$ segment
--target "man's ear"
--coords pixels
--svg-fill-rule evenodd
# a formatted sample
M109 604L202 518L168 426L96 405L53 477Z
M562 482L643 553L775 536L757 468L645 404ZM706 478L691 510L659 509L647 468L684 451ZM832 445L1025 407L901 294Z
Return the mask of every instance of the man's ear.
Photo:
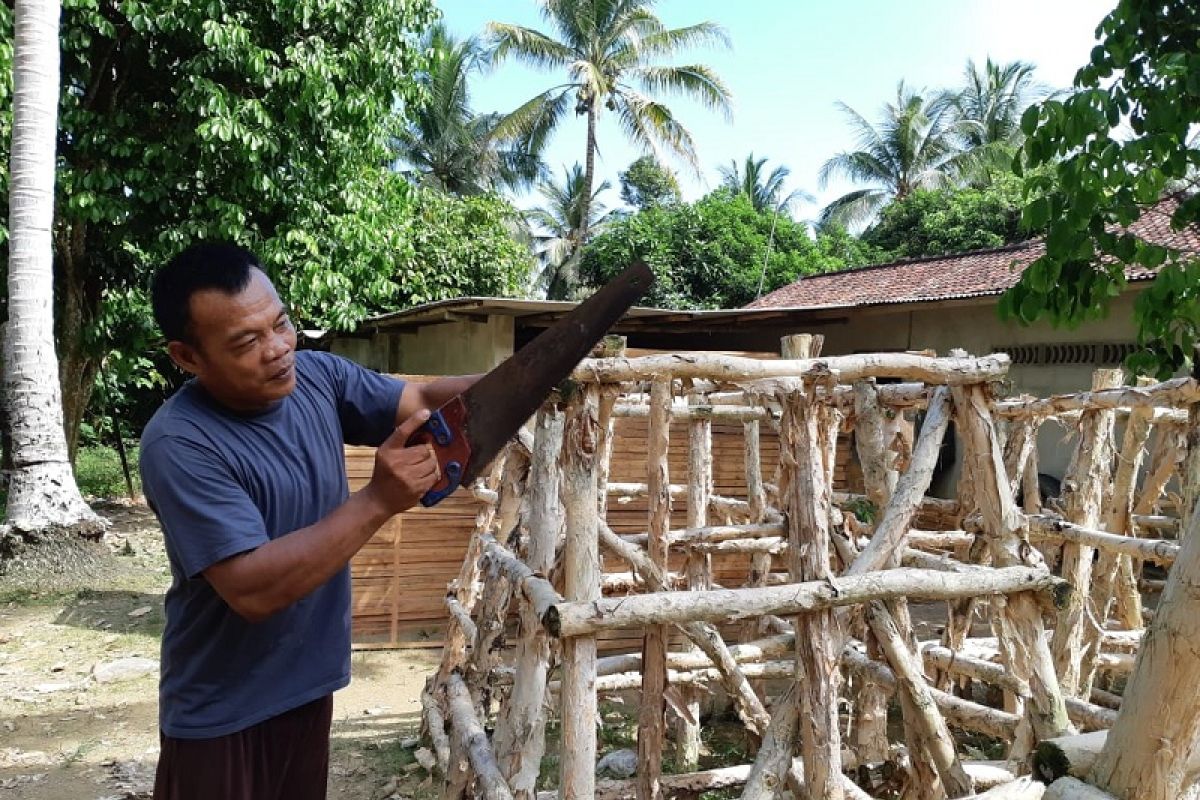
M193 375L198 375L202 366L200 354L194 346L182 341L175 340L168 342L167 351L172 360L180 369Z

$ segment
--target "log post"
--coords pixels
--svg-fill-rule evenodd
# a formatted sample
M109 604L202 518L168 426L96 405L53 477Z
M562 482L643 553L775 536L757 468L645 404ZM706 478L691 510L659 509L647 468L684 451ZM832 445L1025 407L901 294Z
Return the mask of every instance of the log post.
M854 385L855 440L859 463L862 468L867 497L879 514L884 509L896 487L897 473L892 467L891 450L885 449L883 420L878 401L878 394L873 382L861 381ZM882 685L873 681L868 673L862 673L856 682L858 688L855 706L855 750L860 759L868 763L880 762L887 759L889 747L887 728L887 718L890 693ZM874 656L879 649L874 634L868 631L865 641L870 654Z
M642 698L638 714L638 759L637 800L658 800L661 796L660 776L664 734L664 698L667 687L666 659L669 628L663 625L647 627L643 641L642 666L643 675ZM651 385L647 464L647 480L649 499L649 538L647 547L652 564L665 575L668 567L668 540L670 525L670 505L668 457L672 395L670 376L654 379Z
M784 462L795 470L787 482L791 490L785 500L789 531L789 571L793 582L831 578L829 562L829 488L825 481L825 471L821 455L824 449L822 413L829 411L813 400L808 396L794 394L786 398L781 445L789 450ZM823 800L841 800L843 794L839 778L841 746L837 712L840 675L837 669L837 651L829 649L835 638L833 612L826 611L796 618L797 688L801 696L800 732L805 773L811 796Z
M750 514L749 524L759 524L765 516L766 500L762 477L761 462L760 423L757 420L743 423L744 441L744 470ZM749 587L763 586L767 585L772 565L772 556L768 553L754 553L751 557L749 574L745 585ZM750 620L742 627L742 641L754 640L765 632L765 623L761 620Z
M533 800L545 746L545 694L550 655L550 641L532 603L521 603L519 617L519 638L515 655L516 674L520 676L501 712L495 735L495 749L502 773L509 783L516 800ZM555 397L539 411L536 419L534 447L528 487L530 503L529 528L526 563L535 574L548 575L553 565L555 550L562 531L563 513L559 498L560 472L558 460L562 448L564 415Z
M1131 519L1153 513L1160 497L1167 484L1175 474L1179 463L1185 456L1186 427L1175 424L1162 423L1154 425L1157 431L1151 451L1152 456L1137 499L1131 513ZM1138 630L1144 627L1145 621L1138 582L1142 574L1142 559L1134 559L1120 562L1116 592L1117 616L1127 630ZM1138 536L1138 528L1130 528L1130 533Z
M691 530L708 526L708 508L712 490L713 473L712 462L712 427L710 418L695 417L689 422L687 527ZM677 760L679 769L692 772L698 768L700 753L700 703L704 690L697 687L688 687L682 693L691 719L681 718L677 730ZM693 547L687 551L688 590L706 590L712 587L711 554ZM691 407L703 405L703 397L693 390L688 393L688 402Z
M1065 480L1063 501L1066 520L1088 528L1098 528L1112 460L1112 436L1115 414L1112 410L1086 410L1081 416L1078 442ZM1051 644L1055 667L1063 694L1083 697L1081 667L1084 645L1084 628L1089 625L1088 606L1094 548L1068 541L1063 545L1061 574L1075 589L1068 598L1065 606L1059 613ZM1093 375L1092 392L1119 387L1124 379L1121 370L1097 370Z
M1191 780L1187 768L1200 748L1200 703L1194 688L1200 679L1200 652L1195 645L1200 639L1200 601L1195 588L1200 585L1200 514L1193 510L1182 538L1182 546L1136 660L1134 670L1127 683L1121 710L1090 775L1090 782L1125 800L1169 800L1181 796ZM1196 496L1197 485L1185 486L1186 496ZM1189 429L1189 441L1200 430L1200 426ZM1200 479L1200 475L1188 474L1188 479ZM1192 406L1193 418L1200 405Z
M491 670L499 665L504 643L503 635L513 589L512 580L493 563L487 563L487 574L476 620L476 636L465 671L465 680L481 720L486 720L491 710L491 688L489 681ZM502 472L502 485L499 493L498 534L514 552L519 550L524 531L524 524L528 511L528 498L526 487L530 464L528 454L511 447Z
M828 419L835 409L817 398L816 381L808 381L803 392L790 392L779 398L784 411L781 423L781 461L787 474L782 482L789 486L783 502L788 524L788 559L790 578L795 582L832 578L829 561L831 496L832 488L828 483L826 463L829 431ZM840 728L838 722L838 700L841 675L838 666L840 648L834 648L836 622L832 610L796 617L796 685L800 698L800 721L801 747L808 790L813 800L842 800Z
M1073 732L1044 632L1041 610L1034 597L1027 593L1005 598L994 598L991 603L1003 664L1017 679L1027 682L1031 690L1025 704L1026 724L1022 725L1010 752L1011 760L1023 761L1036 741ZM953 388L959 430L964 440L964 460L969 464L975 480L984 533L990 547L993 561L999 567L1022 565L1042 566L1040 556L1021 535L1021 515L1016 507L1003 466L986 391L982 385Z
M1137 479L1144 455L1145 445L1149 435L1152 409L1138 408L1132 410L1126 424L1110 503L1103 519L1103 529L1112 534L1132 534L1131 515ZM1131 558L1102 548L1093 569L1093 578L1090 590L1090 615L1093 621L1083 628L1079 697L1089 698L1094 682L1097 656L1099 656L1104 626L1112 611L1115 584L1123 562L1129 562Z
M595 464L598 435L598 387L594 384L583 384L568 404L564 434L563 461L563 493L566 534L564 557L565 565L565 595L568 600L586 602L600 599L600 577L598 543L598 506ZM597 706L595 693L596 643L594 636L583 635L563 641L562 738L562 751L559 789L562 800L590 800L595 792Z

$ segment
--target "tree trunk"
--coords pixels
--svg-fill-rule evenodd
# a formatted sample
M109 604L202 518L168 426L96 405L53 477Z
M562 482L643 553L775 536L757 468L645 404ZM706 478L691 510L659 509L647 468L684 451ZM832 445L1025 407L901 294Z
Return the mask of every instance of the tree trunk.
M59 94L58 3L22 2L15 6L14 94L10 195L9 321L6 341L4 386L12 439L13 474L10 481L5 542L0 545L0 558L11 556L32 542L45 543L56 538L59 548L82 533L93 537L102 533L105 523L84 503L76 485L68 457L53 332L53 250L52 241L57 99Z
M84 284L85 277L81 263L86 256L85 223L78 223L66 229L58 239L55 256L55 280L59 287L58 295L59 299L55 333L60 360L58 376L62 394L64 428L70 462L75 462L81 425L88 406L98 369L97 361L84 342L84 332L92 326L95 313L94 302L90 302Z
M595 459L598 442L598 386L584 386L567 407L562 458L564 515L566 534L564 557L566 599L593 603L600 597L600 571L598 547L598 506ZM594 797L597 736L597 708L594 687L596 675L596 639L590 636L583 636L563 642L561 707L562 719L562 752L559 789L562 800L581 800Z
M1200 617L1195 588L1200 582L1200 514L1193 512L1187 528L1181 537L1182 549L1169 577L1151 625L1142 642L1133 673L1127 684L1121 711L1092 770L1091 781L1124 800L1166 800L1178 797L1189 782L1188 768L1200 746L1200 707L1194 690L1200 675L1200 654L1194 645L1200 636ZM1188 493L1194 496L1195 487L1187 487Z
M643 665L642 700L639 708L637 741L638 753L637 800L656 800L661 797L660 779L665 719L663 698L667 687L666 663L669 628L659 625L648 628L644 633L642 661ZM647 466L647 475L649 499L649 537L647 548L651 563L665 574L668 566L670 516L669 469L668 457L672 395L670 379L654 381L651 387Z

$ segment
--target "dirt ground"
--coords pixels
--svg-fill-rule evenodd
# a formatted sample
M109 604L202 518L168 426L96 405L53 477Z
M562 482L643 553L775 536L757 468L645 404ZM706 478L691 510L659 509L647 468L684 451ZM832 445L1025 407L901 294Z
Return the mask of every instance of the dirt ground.
M96 508L114 524L105 541L111 554L100 579L84 589L69 587L33 590L0 580L0 796L8 800L130 800L149 797L158 753L157 704L157 664L163 619L162 600L170 580L156 519L144 506L104 502ZM335 695L329 799L334 800L394 800L434 796L413 756L420 711L419 692L441 653L434 651L377 651L353 653L351 685ZM143 668L144 673L113 682L101 682L93 673L95 668L123 659L153 659L126 663Z

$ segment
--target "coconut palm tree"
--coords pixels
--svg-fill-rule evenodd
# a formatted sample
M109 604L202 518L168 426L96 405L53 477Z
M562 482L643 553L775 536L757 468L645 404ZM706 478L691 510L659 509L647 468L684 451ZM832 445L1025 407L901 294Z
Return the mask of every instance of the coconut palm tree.
M602 228L614 215L597 197L611 186L605 180L594 190L589 192L586 187L586 175L579 163L569 168L564 169L561 183L547 178L538 184L538 190L545 202L540 206L526 212L526 220L531 226L535 252L540 265L535 288L549 299L570 299L578 287L577 267L583 244L583 231L588 230L595 231Z
M429 94L428 102L411 114L408 124L395 138L393 145L397 158L411 167L411 173L419 182L456 195L468 195L504 188L522 190L542 176L544 167L538 154L524 149L519 141L499 135L497 128L503 116L499 114L474 114L470 104L469 81L488 69L489 57L476 36L458 41L440 22L428 29L421 47L433 54L429 73L421 78Z
M674 66L655 64L656 59L671 56L687 46L706 44L729 44L726 32L711 21L669 30L651 10L655 0L539 0L542 16L553 30L553 35L516 25L493 22L488 27L497 61L511 57L539 68L565 71L568 79L534 96L506 118L500 130L519 135L536 152L570 110L587 120L583 197L585 206L593 195L598 120L603 110L611 113L628 138L657 157L664 149L695 167L697 162L692 136L657 95L672 93L688 96L729 117L731 93L711 68L702 64ZM589 213L580 214L585 226L580 231L580 241L587 241Z
M788 210L796 202L812 202L812 196L801 190L795 190L783 195L784 182L791 172L786 166L778 166L772 169L768 175L765 170L766 158L755 158L752 152L746 158L743 165L732 159L728 165L717 168L722 179L721 185L735 194L744 194L750 199L756 210L768 213L780 210Z
M955 122L956 131L969 155L964 162L964 175L977 185L990 183L990 175L997 170L1008 172L1013 157L1024 139L1020 126L1021 116L1030 104L1047 96L1048 89L1035 81L1033 64L1019 61L999 65L988 58L981 69L971 60L967 60L962 87L945 93L937 102L946 108Z
M1020 118L1029 105L1047 94L1046 88L1038 84L1034 77L1034 65L1020 61L998 64L988 58L981 70L972 59L967 61L962 88L947 93L942 100L952 111L960 124L959 131L970 149L1000 143L1014 147L1019 146L1023 138L1020 128Z
M839 153L824 163L819 174L819 184L823 189L833 177L843 177L868 186L848 193L829 204L821 213L821 222L833 222L848 228L866 223L889 201L903 198L918 188L938 188L956 183L963 169L964 152L957 134L957 124L945 104L928 100L921 94L910 90L900 81L894 103L885 104L880 124L874 125L844 103L837 104L848 116L858 138L857 150Z
M0 557L12 553L14 543L39 542L46 543L49 531L92 533L103 529L103 524L82 499L69 463L53 330L53 256L52 241L59 86L59 3L40 0L17 0L14 11L13 94L9 197L8 323L4 341L4 396L10 428L13 471L10 476L5 530L0 530Z

